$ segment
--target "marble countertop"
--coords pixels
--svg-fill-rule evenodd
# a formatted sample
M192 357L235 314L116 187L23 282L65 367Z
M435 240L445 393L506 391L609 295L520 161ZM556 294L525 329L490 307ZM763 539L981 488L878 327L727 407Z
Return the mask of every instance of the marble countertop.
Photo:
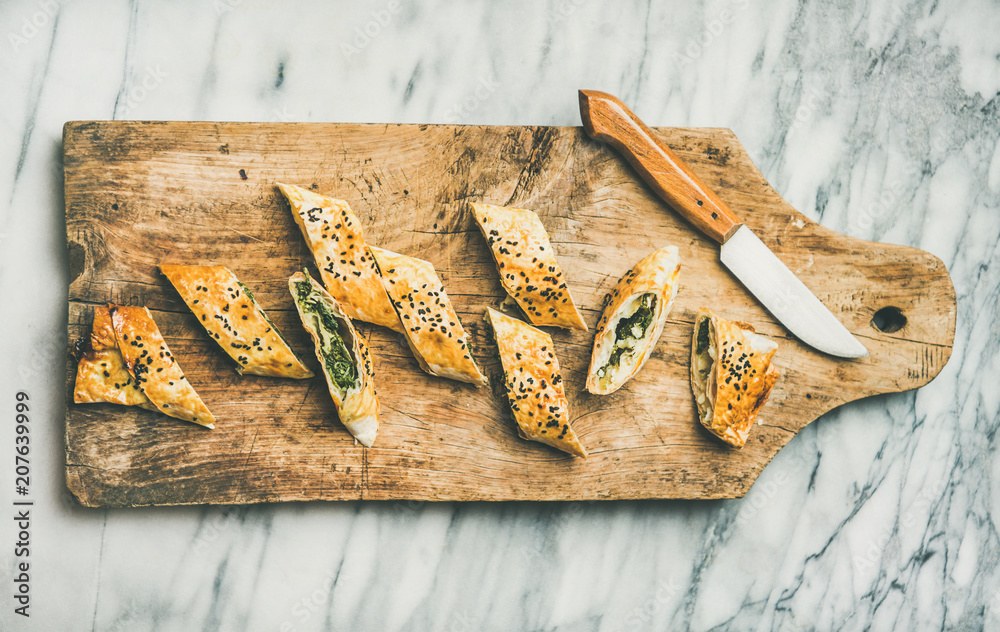
M0 312L2 318L0 498L14 513L14 397L22 389L33 401L30 618L17 616L16 520L0 520L0 630L623 630L1000 629L1000 541L992 512L1000 506L1000 460L994 455L1000 418L1000 116L1000 6L988 0L865 3L725 1L672 3L584 0L473 2L466 0L279 3L245 0L128 3L34 0L0 4L0 130ZM68 119L129 119L460 123L577 125L580 86L617 93L651 125L732 128L773 186L800 211L839 233L925 248L946 262L959 296L954 354L940 376L920 390L851 403L815 421L778 454L744 500L487 504L339 503L97 510L75 506L63 486L63 393L68 267L62 204L61 128Z

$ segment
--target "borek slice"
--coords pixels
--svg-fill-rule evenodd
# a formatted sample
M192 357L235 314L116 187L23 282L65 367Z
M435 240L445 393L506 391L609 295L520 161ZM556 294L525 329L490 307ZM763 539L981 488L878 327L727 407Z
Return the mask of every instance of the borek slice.
M650 356L660 336L677 291L680 267L678 251L673 245L653 251L621 278L613 290L605 297L603 314L598 324L586 385L588 392L604 395L614 392L639 371Z
M570 425L568 407L552 340L547 333L487 307L486 316L493 328L505 376L505 386L520 436L527 440L542 442L577 457L586 457L587 453Z
M289 202L295 219L313 256L324 286L341 307L348 317L384 326L399 332L403 330L379 277L377 269L364 239L361 223L346 201L331 198L298 186L277 183L278 187Z
M744 323L722 319L706 308L701 308L696 319L692 343L691 370L691 385L698 409L699 420L706 429L725 442L738 448L744 446L759 412L767 400L780 373L771 362L778 345L768 338L755 333L753 327Z
M470 383L479 386L487 385L487 380L474 361L465 331L432 264L423 260L372 247L386 290L403 324L408 343L421 368L433 375Z
M125 367L124 359L118 347L112 323L109 306L99 306L94 309L92 331L84 343L79 361L74 391L74 403L91 403L104 402L132 406L138 406L151 410L157 410Z
M289 278L289 287L302 323L314 342L316 356L322 366L327 385L341 422L358 441L367 447L372 447L378 431L380 406L374 384L374 375L371 359L367 348L342 307L320 284L303 272L298 272Z
M293 352L256 300L252 292L226 266L160 265L160 270L169 280L209 334L236 363L237 373L298 379L308 378L314 375Z
M124 306L112 306L110 313L118 347L123 357L125 366L131 376L135 380L146 397L164 414L201 425L208 428L214 428L215 419L191 385L171 353L148 309L144 307Z
M472 203L474 215L481 232L487 240L505 290L518 304L533 324L541 326L555 326L586 331L587 327L573 301L546 231L537 214L532 210Z

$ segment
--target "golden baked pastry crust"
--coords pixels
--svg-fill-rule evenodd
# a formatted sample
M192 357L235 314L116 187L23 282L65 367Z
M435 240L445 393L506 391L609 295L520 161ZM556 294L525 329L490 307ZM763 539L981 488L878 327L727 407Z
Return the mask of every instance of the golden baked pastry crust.
M349 317L384 326L399 332L403 329L386 293L362 233L362 224L347 202L319 194L305 188L281 183L276 184L290 204L293 216L302 233L313 256L324 286Z
M289 288L304 327L312 339L315 347L316 356L320 363L327 386L341 422L358 441L367 447L371 447L377 435L379 424L380 406L374 384L374 373L369 352L362 339L358 334L342 306L316 281L302 272L296 272L289 280ZM322 352L321 338L313 318L305 313L297 297L297 284L308 280L312 291L316 293L333 314L337 322L339 336L350 353L357 375L357 381L354 387L345 390L340 388L326 369L326 362Z
M505 376L505 386L520 436L524 439L543 443L578 457L586 457L587 453L570 425L568 407L558 363L551 337L539 329L487 307L486 316L493 328Z
M119 350L112 323L109 306L99 306L94 309L92 331L84 343L80 356L74 390L74 403L95 403L102 402L141 407L151 410L157 410L126 369L123 356Z
M692 343L691 384L702 425L720 439L737 448L744 446L760 410L766 402L781 372L770 362L777 349L775 342L754 332L753 327L744 323L722 319L707 308L701 308L696 319ZM703 336L701 332L703 326L707 327ZM699 337L703 347L699 348Z
M410 347L421 368L433 375L458 380L480 386L487 385L487 380L474 361L465 331L432 264L428 262L375 247L371 248L380 270L383 283L404 327L404 332Z
M587 327L573 301L545 229L536 213L530 210L476 203L472 203L473 212L478 225L490 248L504 289L515 301L533 324L541 326L555 326L586 331Z
M188 381L166 344L148 309L144 307L112 306L109 310L118 346L124 359L125 366L132 378L138 382L143 392L161 413L194 423L213 429L215 419Z
M672 245L654 251L638 263L618 281L615 287L604 299L604 311L597 325L593 350L585 388L591 393L605 395L616 391L637 373L648 359L659 338L677 292L680 269L678 250ZM639 301L647 293L656 298L652 310L652 322L646 327L643 335L630 348L634 351L620 354L620 361L617 367L609 366L608 362L613 354L617 337L617 327L623 318L635 313Z
M236 372L243 374L304 379L314 375L292 351L258 303L250 290L225 266L163 265L159 267L208 333L235 362Z

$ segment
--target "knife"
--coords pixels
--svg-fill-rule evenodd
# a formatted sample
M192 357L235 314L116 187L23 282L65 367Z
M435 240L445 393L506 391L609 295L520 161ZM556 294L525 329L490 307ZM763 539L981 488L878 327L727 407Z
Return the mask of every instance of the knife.
M770 250L688 166L619 99L601 91L579 90L581 116L585 131L593 139L605 142L617 149L660 197L705 235L721 244L720 260L767 309L793 334L806 344L827 354L847 358L860 358L868 355L868 351L794 274Z

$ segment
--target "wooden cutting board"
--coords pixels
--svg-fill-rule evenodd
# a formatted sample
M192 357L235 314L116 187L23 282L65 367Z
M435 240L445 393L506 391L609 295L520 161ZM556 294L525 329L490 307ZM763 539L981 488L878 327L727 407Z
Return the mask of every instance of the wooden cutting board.
M479 500L553 500L738 497L744 495L768 462L797 432L826 411L861 397L916 388L933 379L950 357L955 325L955 292L942 261L915 248L862 241L837 234L800 215L770 187L729 129L658 129L669 144L867 346L871 356L854 362L825 356L799 344L719 265L718 246L694 231L652 194L618 155L572 127L142 122L70 122L64 130L66 224L70 262L69 335L71 343L88 333L94 304L147 305L188 377L219 421L213 431L142 409L71 402L76 362L67 360L66 477L68 487L83 505L107 507L346 499ZM422 373L403 340L391 331L359 323L371 349L382 407L381 428L374 449L356 445L339 422L322 378L304 381L238 375L157 269L159 263L224 264L250 287L302 358L315 358L287 291L287 278L312 260L274 181L300 184L348 201L365 224L368 243L432 261L470 334L476 359L494 386L481 389ZM485 306L498 306L504 296L485 242L472 223L468 200L533 208L542 217L586 322L593 329L604 296L631 266L655 248L674 243L682 256L681 288L658 345L644 369L619 392L602 398L583 391L593 333L550 330L562 368L574 428L591 455L581 460L518 438L502 385L500 362L481 315ZM701 430L688 383L689 347L695 313L704 304L726 317L748 322L781 343L775 361L783 373L744 450L731 449ZM899 307L907 324L891 334L872 326L876 310Z

